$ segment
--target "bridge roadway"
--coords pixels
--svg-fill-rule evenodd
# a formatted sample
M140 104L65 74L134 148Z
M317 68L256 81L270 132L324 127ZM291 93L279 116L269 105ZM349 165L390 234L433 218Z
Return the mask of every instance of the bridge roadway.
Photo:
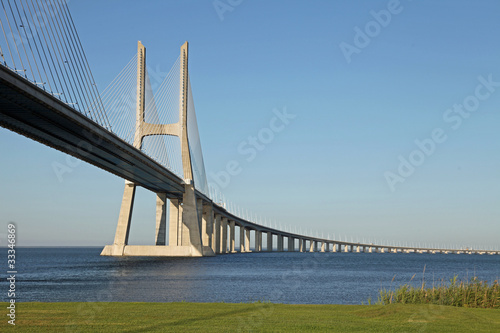
M185 188L185 181L148 156L59 99L0 64L0 125L8 129L82 160L154 192L166 193L168 198L182 199ZM277 251L285 251L354 252L425 253L477 253L500 254L499 251L421 248L398 246L378 245L336 241L286 232L251 222L234 215L199 191L195 191L197 199L212 207L215 218L208 238L215 253L234 253L236 248L235 243L235 226L240 227L240 252L250 252L250 230L255 233L255 246L253 251L263 251L262 235L267 234L267 251L273 251L273 237L277 238ZM286 249L284 240L288 240ZM298 248L294 247L298 239Z

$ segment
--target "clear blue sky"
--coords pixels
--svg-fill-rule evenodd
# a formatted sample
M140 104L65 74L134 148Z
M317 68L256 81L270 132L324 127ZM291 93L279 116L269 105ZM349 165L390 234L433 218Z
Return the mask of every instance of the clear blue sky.
M118 1L72 0L69 5L98 86L102 91L133 56L139 39L147 48L148 66L161 76L170 69L184 40L190 41L190 74L207 172L213 174L225 169L229 161L237 161L243 170L222 190L232 202L288 226L292 230L312 230L316 233L350 239L497 247L500 234L500 83L500 45L498 41L500 5L498 1L356 1L232 1L235 6L215 8L213 1ZM112 243L122 196L123 180L82 162L59 182L52 168L52 162L66 163L66 155L0 128L0 227L5 231L8 220L17 222L19 245L103 245ZM131 237L132 244L152 244L154 237L155 197L153 193L141 189L137 194ZM249 162L237 147L265 130L274 116L273 108L296 116ZM410 159L417 165L408 170ZM466 103L461 112L454 107ZM414 140L425 143L421 149Z

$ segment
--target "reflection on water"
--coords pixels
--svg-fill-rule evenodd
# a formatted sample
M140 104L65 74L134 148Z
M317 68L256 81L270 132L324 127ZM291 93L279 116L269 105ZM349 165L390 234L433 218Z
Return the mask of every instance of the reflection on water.
M459 278L467 279L475 275L481 279L490 281L500 278L500 256L457 255L324 253L261 253L226 255L207 258L116 258L99 256L101 248L19 248L18 253L18 301L129 301L152 302L188 301L205 302L248 302L262 300L284 303L339 304L357 304L370 298L376 299L380 288L390 288L410 281L413 274L417 273L414 283L421 284L424 264L426 268L425 275L427 285L459 274ZM1 281L0 287L6 290L6 281Z

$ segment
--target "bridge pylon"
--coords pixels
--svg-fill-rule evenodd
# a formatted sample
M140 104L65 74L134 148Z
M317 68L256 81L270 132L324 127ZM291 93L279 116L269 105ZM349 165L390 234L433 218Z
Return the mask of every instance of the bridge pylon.
M134 147L141 151L144 137L154 135L167 135L180 137L183 170L184 176L184 192L181 198L177 197L167 198L167 193L157 193L156 206L156 228L155 245L128 245L131 221L136 188L136 184L127 180L125 182L125 187L113 245L109 245L104 248L101 255L112 256L211 256L215 255L213 249L211 236L213 232L213 211L211 202L205 203L201 198L197 198L193 176L191 153L189 147L187 119L188 119L188 91L189 87L188 64L188 41L181 46L180 53L179 116L178 122L171 124L152 124L145 121L146 53L146 48L139 40L137 55L137 86L136 119L134 142ZM168 246L166 242L167 223L166 225L167 200L170 201L169 226L169 233Z

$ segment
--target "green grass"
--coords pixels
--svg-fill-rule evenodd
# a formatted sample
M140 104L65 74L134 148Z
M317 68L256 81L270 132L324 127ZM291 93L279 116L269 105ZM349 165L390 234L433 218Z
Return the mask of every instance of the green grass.
M395 290L381 290L379 297L378 304L390 304L394 303L411 304L425 304L446 305L459 307L500 309L500 286L498 280L490 284L485 281L480 281L476 276L469 281L457 282L457 275L447 283L443 279L437 287L425 288L425 280L423 280L421 287L417 288L406 284L401 286Z
M11 327L7 324L6 309L7 303L0 303L0 307L4 312L0 326L0 332L157 332L329 332L493 332L500 332L500 311L494 309L462 308L434 305L405 305L401 304L383 305L294 305L263 303L244 303L238 304L218 303L76 303L16 303L16 327Z

